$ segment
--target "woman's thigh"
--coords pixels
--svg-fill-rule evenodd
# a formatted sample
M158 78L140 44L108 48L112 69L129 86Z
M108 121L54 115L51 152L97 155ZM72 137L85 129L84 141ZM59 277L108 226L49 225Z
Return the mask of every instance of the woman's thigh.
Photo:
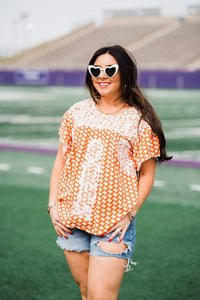
M120 258L109 256L111 257L97 256L99 257L94 256L90 256L89 260L88 281L88 299L103 299L116 300L119 292L120 286L124 273L124 268L122 265L122 259ZM127 262L127 260L123 259L125 265Z
M58 246L60 246L64 251L65 256L71 272L74 279L77 283L79 285L80 289L83 289L87 287L87 277L89 261L90 241L90 234L81 230L74 228L70 228L72 234L67 234L68 236L67 240L63 235L62 237L58 237L57 242Z
M89 251L84 251L80 252L74 251L70 251L64 250L64 253L69 267L73 277L76 283L82 288L87 287L88 268L89 266Z
M128 229L122 241L123 242L119 242L120 232L111 242L107 242L112 233L107 235L102 238L98 236L93 236L91 239L90 258L89 262L88 279L88 291L89 299L103 299L116 300L120 287L121 282L125 271L130 269L130 263L136 264L131 260L131 256L133 252L135 241L135 220L133 220Z

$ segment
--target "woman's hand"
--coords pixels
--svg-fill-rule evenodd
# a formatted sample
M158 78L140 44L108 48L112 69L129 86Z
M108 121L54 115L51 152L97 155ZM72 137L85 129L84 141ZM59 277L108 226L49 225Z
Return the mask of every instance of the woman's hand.
M121 232L120 239L119 237L119 242L121 242L124 237L125 234L130 224L131 223L129 218L127 214L125 217L124 217L117 223L113 226L104 234L102 235L104 236L110 233L111 232L113 232L108 241L109 242L116 236Z
M50 210L49 215L50 213L51 220L53 225L56 232L60 237L64 236L65 238L69 238L68 237L66 233L67 231L70 235L71 234L73 233L64 225L63 225L59 219L57 212L57 210L56 206L53 206Z

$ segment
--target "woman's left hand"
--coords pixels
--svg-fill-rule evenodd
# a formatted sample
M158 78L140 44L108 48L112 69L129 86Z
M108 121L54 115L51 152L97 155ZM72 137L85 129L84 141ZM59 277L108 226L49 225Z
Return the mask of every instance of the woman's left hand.
M120 239L119 237L119 242L121 242L124 237L125 234L130 224L131 223L129 218L127 214L125 217L124 217L117 223L108 230L103 236L105 236L111 232L113 232L108 241L108 242L112 241L112 239L120 233L118 232L121 232Z

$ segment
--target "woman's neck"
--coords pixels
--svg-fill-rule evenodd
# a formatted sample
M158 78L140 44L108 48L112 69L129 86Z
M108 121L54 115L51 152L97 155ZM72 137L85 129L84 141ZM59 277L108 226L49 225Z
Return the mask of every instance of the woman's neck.
M123 104L125 103L125 102L121 96L117 96L119 97L101 97L99 101L98 100L98 104L99 106L108 107L118 107Z
M98 108L98 109L101 113L108 114L115 114L122 111L126 110L129 105L127 104L121 96L119 96L119 97L111 99L112 98L108 98L110 99L103 97L99 100L97 104Z

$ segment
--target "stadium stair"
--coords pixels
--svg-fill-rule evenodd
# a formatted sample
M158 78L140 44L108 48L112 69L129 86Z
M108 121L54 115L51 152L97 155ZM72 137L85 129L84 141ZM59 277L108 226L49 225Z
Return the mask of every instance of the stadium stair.
M138 40L133 42L133 43L126 46L129 50L129 51L133 52L138 49L145 46L151 42L156 40L161 37L162 37L170 32L174 31L176 29L182 25L177 21L175 21L171 23L166 25L165 26L158 29L151 33L146 36L143 37Z

